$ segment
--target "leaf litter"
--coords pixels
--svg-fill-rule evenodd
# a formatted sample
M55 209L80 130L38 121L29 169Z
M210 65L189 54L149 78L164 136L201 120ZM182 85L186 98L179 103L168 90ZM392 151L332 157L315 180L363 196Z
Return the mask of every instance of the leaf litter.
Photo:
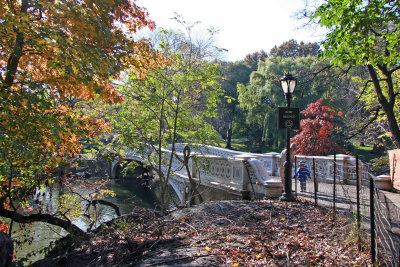
M73 249L69 248L70 259L84 255L87 259L84 266L247 266L371 266L368 242L364 243L359 251L354 232L354 224L352 220L336 216L328 209L316 207L308 201L284 202L276 200L263 200L261 201L228 201L210 202L174 211L164 217L155 212L139 208L131 213L106 224L95 232L95 236L90 241L84 242Z

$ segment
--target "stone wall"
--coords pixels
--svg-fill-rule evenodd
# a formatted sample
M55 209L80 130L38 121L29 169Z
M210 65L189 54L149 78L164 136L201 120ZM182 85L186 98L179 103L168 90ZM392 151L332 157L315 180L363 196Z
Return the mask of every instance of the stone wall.
M393 188L400 190L400 149L394 149L396 150L391 150L387 153L389 153L390 173L391 181L392 179Z

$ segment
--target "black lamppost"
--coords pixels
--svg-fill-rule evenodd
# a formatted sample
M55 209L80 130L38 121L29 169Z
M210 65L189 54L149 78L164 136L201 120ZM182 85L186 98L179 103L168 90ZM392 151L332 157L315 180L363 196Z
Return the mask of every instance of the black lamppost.
M280 199L283 201L294 201L294 197L292 193L292 166L290 154L291 153L290 146L290 130L291 130L288 126L286 129L287 133L286 154L286 160L284 164L284 191ZM280 79L281 86L285 94L286 102L286 108L290 108L292 94L296 86L297 81L295 77L289 74L287 74Z

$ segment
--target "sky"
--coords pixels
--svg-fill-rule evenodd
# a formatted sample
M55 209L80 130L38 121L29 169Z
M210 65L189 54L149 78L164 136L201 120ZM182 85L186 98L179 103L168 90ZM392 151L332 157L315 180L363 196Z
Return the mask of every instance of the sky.
M304 22L298 21L295 17L295 13L303 8L305 4L303 0L137 0L136 2L139 6L144 7L148 10L151 19L156 22L157 27L161 27L169 29L179 29L179 24L175 21L170 19L177 13L185 18L186 21L193 22L200 21L201 25L195 26L200 30L212 27L219 29L216 42L219 47L224 48L228 50L224 59L228 61L235 61L242 60L248 54L263 50L268 53L275 45L279 47L283 42L293 39L306 42L317 42L322 40L323 36L320 31L313 29L305 29L301 27Z

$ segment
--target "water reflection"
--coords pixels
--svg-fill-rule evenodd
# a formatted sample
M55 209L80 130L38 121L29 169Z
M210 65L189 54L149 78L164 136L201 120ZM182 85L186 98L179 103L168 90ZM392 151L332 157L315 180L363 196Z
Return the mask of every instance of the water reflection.
M24 228L16 223L13 224L13 239L16 240L15 253L18 260L28 258L30 259L24 263L28 264L41 259L44 257L43 249L49 246L50 243L68 234L64 229L44 223L38 222ZM149 209L156 209L158 206L159 187L157 183L153 183L150 187L144 185L142 180L138 179L128 179L124 180L113 180L108 183L107 187L115 192L116 196L112 198L106 199L118 205L122 214L128 214L135 206L143 207ZM63 189L57 184L53 184L53 186L48 188L44 191L40 191L38 195L38 202L45 206L46 209L53 210L57 207L60 196L63 194ZM109 207L98 205L96 211L100 220L97 224L107 221L116 217L115 211ZM88 227L88 220L80 219L73 222L80 228L86 230ZM31 243L24 242L30 239L29 237L33 238Z

